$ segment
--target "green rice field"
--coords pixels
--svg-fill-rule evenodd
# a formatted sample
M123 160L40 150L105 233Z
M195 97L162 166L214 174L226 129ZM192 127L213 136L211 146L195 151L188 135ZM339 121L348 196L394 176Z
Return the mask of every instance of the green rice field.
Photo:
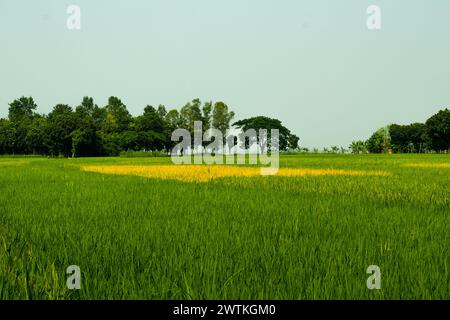
M446 155L283 155L280 160L281 168L358 171L359 175L321 175L254 177L234 175L205 182L195 182L83 171L82 166L171 166L171 158L107 158L53 159L34 157L0 158L0 299L300 299L450 299L450 157ZM75 264L81 268L81 290L68 290L66 268ZM381 290L368 290L366 283L369 276L366 271L370 265L378 265L381 271ZM385 175L371 175L370 172L385 172Z

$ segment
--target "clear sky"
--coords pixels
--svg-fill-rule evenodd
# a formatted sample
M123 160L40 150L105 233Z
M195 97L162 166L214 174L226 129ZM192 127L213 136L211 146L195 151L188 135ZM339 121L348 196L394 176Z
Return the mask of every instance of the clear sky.
M309 147L338 145L347 146L353 139L367 139L374 130L392 122L403 123L423 121L440 109L450 106L450 1L446 0L227 0L71 0L0 0L0 117L6 116L9 102L23 95L34 97L41 113L48 113L55 104L63 102L76 106L85 95L92 96L101 107L111 95L119 96L133 115L140 114L147 104L178 108L194 98L226 102L237 114L236 119L259 115L278 117L301 138L301 145ZM370 32L366 26L366 8L372 4L380 6L382 13L382 30ZM71 31L66 28L67 8L71 3L81 7L81 31Z

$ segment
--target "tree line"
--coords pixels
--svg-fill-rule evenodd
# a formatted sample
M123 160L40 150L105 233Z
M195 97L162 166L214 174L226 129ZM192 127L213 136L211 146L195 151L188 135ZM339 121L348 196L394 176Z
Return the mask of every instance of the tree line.
M28 154L73 157L78 156L116 156L125 151L162 151L167 153L178 143L171 140L172 131L180 128L186 129L194 133L194 121L201 121L205 131L211 128L219 129L224 135L230 127L235 114L224 102L208 102L202 103L199 98L185 104L180 110L174 109L167 111L163 104L155 108L148 104L144 109L143 114L133 117L119 98L111 96L106 106L99 107L91 97L84 97L79 105L75 107L64 104L57 104L48 115L36 113L37 106L32 97L22 97L9 104L8 117L0 120L0 154ZM261 116L240 121L236 124L241 127L252 124L260 126L254 130L263 129L279 129L282 134L281 139L282 149L297 149L299 138L286 129L279 120Z
M353 153L386 153L390 152L399 153L427 153L431 152L444 153L450 152L450 111L446 108L433 115L424 123L414 123L407 125L392 124L379 129L367 140L354 141L350 147Z

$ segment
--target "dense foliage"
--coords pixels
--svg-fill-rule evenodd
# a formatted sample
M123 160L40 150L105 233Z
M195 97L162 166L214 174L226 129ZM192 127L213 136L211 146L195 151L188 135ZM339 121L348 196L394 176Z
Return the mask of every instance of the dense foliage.
M213 126L223 131L229 128L234 112L230 111L227 105L222 102L207 102L203 104L199 99L195 99L182 107L180 111L175 109L168 111L162 104L156 108L149 105L145 107L143 114L135 117L130 114L125 104L118 97L110 97L106 106L100 107L94 103L93 98L84 97L80 105L74 107L64 104L57 104L47 116L36 113L37 106L32 97L23 97L10 103L8 119L0 119L0 154L34 154L60 156L115 156L128 151L169 151L175 143L171 141L171 133L178 128L185 128L193 132L194 121L202 121L204 130Z
M291 133L289 129L282 125L280 120L267 117L263 116L260 116L251 118L238 121L232 125L246 132L247 130L254 129L258 134L260 129L264 129L267 130L267 135L265 141L261 141L261 136L259 136L259 143L262 149L267 144L268 148L271 149L271 130L278 130L279 136L279 142L278 140L280 150L297 149L299 146L299 137ZM251 141L245 140L245 146L248 147L257 141ZM245 137L241 137L241 140L244 141Z
M424 123L415 123L408 125L404 125L392 124L384 128L378 130L366 141L355 141L349 146L353 153L383 153L387 152L406 153L444 152L450 152L450 110L444 109L435 114Z

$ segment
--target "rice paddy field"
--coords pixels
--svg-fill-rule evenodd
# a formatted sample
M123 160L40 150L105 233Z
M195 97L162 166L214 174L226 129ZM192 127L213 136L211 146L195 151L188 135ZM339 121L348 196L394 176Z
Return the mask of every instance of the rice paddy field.
M280 160L281 167L277 176L259 176L257 167L227 166L173 166L169 158L102 158L82 159L0 158L0 299L450 299L449 267L450 263L450 157L446 155L284 155ZM81 268L81 290L68 290L66 268L75 264ZM381 268L381 290L368 290L366 268L375 264Z

